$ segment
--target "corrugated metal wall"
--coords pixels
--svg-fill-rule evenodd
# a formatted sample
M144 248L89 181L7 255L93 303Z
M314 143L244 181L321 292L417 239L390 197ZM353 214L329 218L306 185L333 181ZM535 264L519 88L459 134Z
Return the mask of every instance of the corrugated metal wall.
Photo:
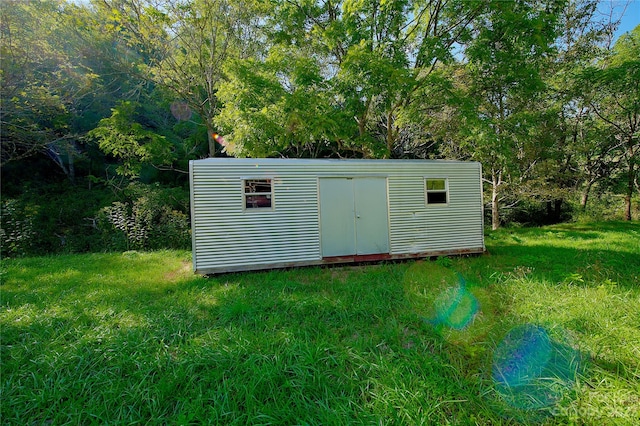
M215 159L196 160L190 163L194 271L205 273L258 268L262 265L284 266L290 264L317 263L321 261L318 196L318 177L331 177L384 176L388 178L389 224L391 254L400 254L467 249L479 251L484 247L482 216L481 172L479 163L434 161L366 160ZM243 209L243 179L270 178L273 182L273 209ZM449 205L425 205L424 177L448 178Z
M320 253L318 224L317 179L315 175L294 163L287 167L281 168L262 167L244 160L222 160L212 159L191 162L192 227L194 248L194 267L197 272L215 268L248 267L259 264L304 262L318 259ZM273 186L273 209L243 209L243 178L271 178Z
M483 205L481 189L481 171L479 163L430 163L421 174L408 173L389 177L389 191L391 250L392 254L473 249L484 246L482 209ZM449 203L445 205L425 205L425 185L424 181L426 177L447 179L449 191Z

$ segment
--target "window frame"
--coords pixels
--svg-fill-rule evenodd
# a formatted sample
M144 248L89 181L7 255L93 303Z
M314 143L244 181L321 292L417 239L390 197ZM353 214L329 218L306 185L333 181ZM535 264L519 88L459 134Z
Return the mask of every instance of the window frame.
M274 179L271 177L241 177L242 203L243 211L247 212L268 211L274 211ZM264 185L268 183L270 188L270 192L247 192L247 181L254 181L260 184ZM246 200L251 196L265 196L269 201L269 206L253 206L249 207Z
M424 179L424 201L426 207L441 206L448 206L450 202L449 185L449 179L445 177L425 176ZM445 202L429 202L429 193L434 194L445 194ZM444 189L428 189L428 181L444 181Z

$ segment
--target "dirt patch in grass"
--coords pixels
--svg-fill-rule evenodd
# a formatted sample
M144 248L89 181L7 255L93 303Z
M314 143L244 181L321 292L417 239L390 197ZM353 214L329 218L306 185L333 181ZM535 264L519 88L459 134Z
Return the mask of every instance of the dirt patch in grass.
M179 268L168 272L164 275L165 280L171 282L176 282L182 279L189 278L193 276L192 262L188 261L183 261Z

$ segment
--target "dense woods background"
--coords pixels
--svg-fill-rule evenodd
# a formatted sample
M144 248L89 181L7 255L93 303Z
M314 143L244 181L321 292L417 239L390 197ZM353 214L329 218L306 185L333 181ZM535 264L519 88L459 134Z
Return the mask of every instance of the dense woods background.
M538 224L556 222L579 216L637 218L640 213L640 26L614 41L615 13L604 13L594 0L513 1L509 2L429 0L96 0L5 0L0 5L0 41L2 208L2 255L189 247L188 160L210 156L376 158L442 158L481 161L484 170L487 219L495 229L502 223Z

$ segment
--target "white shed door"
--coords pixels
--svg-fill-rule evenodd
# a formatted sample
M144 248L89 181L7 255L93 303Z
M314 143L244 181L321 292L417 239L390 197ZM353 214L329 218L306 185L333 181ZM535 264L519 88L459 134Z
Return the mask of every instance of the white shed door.
M387 188L386 178L320 178L320 216L322 257L336 256L379 254L389 252Z

